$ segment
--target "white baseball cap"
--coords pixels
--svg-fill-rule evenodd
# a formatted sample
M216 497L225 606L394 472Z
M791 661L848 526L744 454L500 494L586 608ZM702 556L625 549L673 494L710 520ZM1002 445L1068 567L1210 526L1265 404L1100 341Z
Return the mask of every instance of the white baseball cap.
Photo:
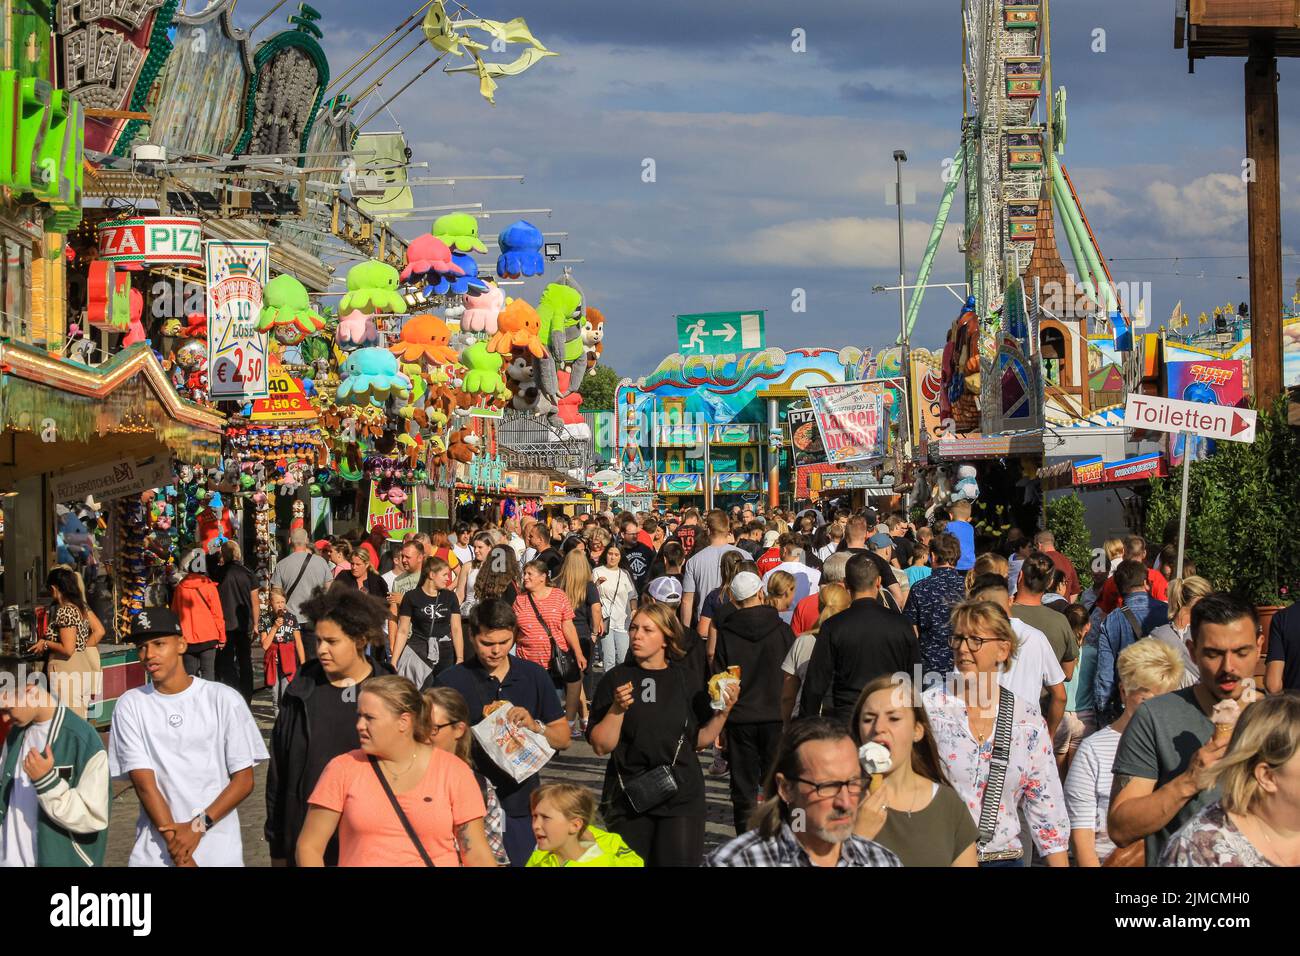
M652 599L659 603L672 604L680 604L683 592L681 583L675 578L670 576L661 576L650 582L647 592Z
M737 601L747 600L757 594L762 588L762 583L759 577L752 572L745 571L738 574L733 578L730 587L733 599Z

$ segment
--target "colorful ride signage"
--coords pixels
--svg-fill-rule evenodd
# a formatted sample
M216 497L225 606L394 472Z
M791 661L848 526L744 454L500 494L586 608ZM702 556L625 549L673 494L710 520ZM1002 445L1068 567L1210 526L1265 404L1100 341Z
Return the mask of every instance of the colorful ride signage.
M111 221L100 224L97 228L99 244L99 258L109 262L202 267L204 263L200 220L186 217L146 217L134 219Z
M837 464L853 461L884 458L886 452L886 434L883 390L886 382L871 380L808 388L808 394L817 422L828 463Z
M0 70L0 185L22 194L30 193L38 200L61 210L80 210L83 182L84 118L81 106L65 90L53 88L45 79L21 76L17 70Z
M269 241L231 241L207 240L203 242L208 284L207 307L209 339L208 373L210 398L214 400L229 399L241 401L269 397L267 358L267 335L256 330L262 304L262 289L269 276Z
M1076 486L1097 486L1146 480L1167 475L1167 461L1163 453L1157 452L1112 462L1105 462L1099 457L1073 462L1072 467L1072 483Z
M317 417L317 412L306 397L300 381L284 373L277 373L270 377L268 384L269 397L254 400L249 420L257 423L314 421Z

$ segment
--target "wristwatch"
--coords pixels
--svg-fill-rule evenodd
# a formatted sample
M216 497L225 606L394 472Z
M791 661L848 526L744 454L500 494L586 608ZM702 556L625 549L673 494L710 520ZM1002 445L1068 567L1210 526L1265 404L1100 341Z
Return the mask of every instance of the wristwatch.
M197 813L193 822L194 829L200 833L205 833L215 825L215 821L205 812Z

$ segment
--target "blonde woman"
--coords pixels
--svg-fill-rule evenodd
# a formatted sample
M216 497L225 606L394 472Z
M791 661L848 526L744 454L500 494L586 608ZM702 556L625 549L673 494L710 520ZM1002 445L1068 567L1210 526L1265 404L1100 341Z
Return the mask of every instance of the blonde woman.
M1189 645L1191 640L1191 612L1196 603L1214 590L1213 585L1205 578L1198 576L1170 580L1168 592L1169 596L1168 609L1169 622L1153 630L1149 636L1175 648L1183 664L1183 674L1181 682L1174 690L1192 686L1199 682L1200 671L1192 659Z
M1253 866L1300 867L1300 696L1285 694L1262 699L1244 710L1225 755L1203 773L1202 787L1217 786L1222 797L1199 812L1170 841L1160 859L1160 866L1232 867Z
M825 621L849 607L851 600L848 590L841 582L821 586L818 595L819 615L812 629L797 637L782 665L782 670L785 675L781 701L783 724L788 726L793 716L800 714L802 686L818 633Z
M774 571L768 575L765 586L766 598L766 603L782 614L790 609L795 599L797 588L797 582L793 575L785 571Z
M1069 823L1049 732L1036 701L1021 700L999 684L999 674L1017 653L1019 641L1002 606L988 601L965 601L952 610L950 644L957 673L955 679L935 685L921 695L947 775L978 825L982 819L985 794L990 781L995 733L999 712L1006 707L1011 731L1010 752L997 811L989 824L992 835L977 848L980 867L1022 867L1028 849L1021 842L1020 814L1028 821L1031 837L1048 866L1066 867Z
M1065 780L1064 793L1071 826L1070 839L1077 867L1098 867L1116 848L1106 832L1115 757L1123 732L1140 705L1147 700L1179 688L1183 670L1177 651L1165 643L1147 637L1129 646L1118 655L1118 670L1125 711L1117 721L1084 738L1071 762Z
M587 557L580 548L573 548L566 556L555 579L556 588L564 592L574 613L573 624L585 665L582 669L583 680L566 686L566 712L571 728L572 739L582 739L585 735L588 710L588 694L595 689L591 684L591 663L594 656L595 642L604 636L605 624L599 591L592 579L592 569Z
M1010 566L1007 557L991 553L984 553L977 558L974 565L966 574L966 585L968 590L979 577L984 574L998 574L1004 581L1008 580Z
M340 866L426 867L497 866L484 832L485 805L472 771L460 758L431 744L433 729L432 706L406 677L392 675L367 679L360 686L357 705L357 726L361 747L330 760L308 799L309 810L295 850L299 867L323 867L325 849L337 830Z

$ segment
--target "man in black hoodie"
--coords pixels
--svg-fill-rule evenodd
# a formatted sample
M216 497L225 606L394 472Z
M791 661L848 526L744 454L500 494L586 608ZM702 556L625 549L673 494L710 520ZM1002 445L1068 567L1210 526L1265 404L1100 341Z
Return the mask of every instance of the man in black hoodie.
M845 584L852 599L850 607L822 623L809 661L802 692L802 713L806 716L821 714L838 721L848 721L862 688L877 677L902 672L919 684L917 673L921 663L919 642L907 618L881 606L878 599L882 583L880 567L869 553L859 553L850 558L845 568Z
M369 677L395 674L390 666L365 656L366 647L381 648L388 607L380 600L359 589L330 589L304 603L303 610L316 624L318 658L304 662L283 697L271 737L271 757L266 786L267 815L265 830L273 866L294 866L296 844L307 814L307 801L326 765L335 757L361 747L356 728L357 685ZM338 865L337 834L330 842L325 855L326 866Z
M757 803L756 796L772 765L782 732L781 698L784 676L781 666L795 639L793 632L775 609L765 603L759 577L751 572L741 572L731 581L731 593L739 608L718 624L715 670L720 672L735 664L740 667L740 695L728 719L727 734L731 790L735 828L738 835L744 833Z

